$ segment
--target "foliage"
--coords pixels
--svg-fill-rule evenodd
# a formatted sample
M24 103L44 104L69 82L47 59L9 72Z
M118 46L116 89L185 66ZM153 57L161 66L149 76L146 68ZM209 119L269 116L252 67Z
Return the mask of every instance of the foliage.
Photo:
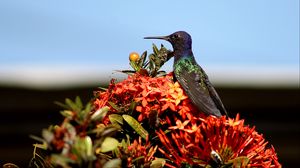
M147 56L147 51L143 52L140 58L136 59L130 59L130 63L131 67L135 70L123 70L122 72L129 74L138 73L144 75L146 75L152 77L164 75L167 73L164 71L160 71L160 69L164 64L166 62L173 56L171 51L166 49L161 43L161 46L159 50L155 44L153 44L152 49L153 49L153 53L152 53L148 56L148 60L146 60Z
M56 103L66 109L60 112L64 117L63 122L58 125L53 125L42 131L42 138L31 136L41 143L34 145L34 153L29 167L96 167L102 168L135 167L154 168L169 167L173 168L180 167L202 167L206 168L219 167L281 167L273 147L268 147L264 137L253 129L244 124L244 120L240 120L238 114L235 119L223 117L219 118L211 116L206 116L195 108L178 82L174 82L172 73L167 74L159 69L171 57L171 53L163 46L159 49L153 44L153 52L146 60L147 55L145 51L140 58L131 60L130 64L134 70L121 71L129 74L128 78L118 83L112 80L107 89L95 91L95 98L84 106L82 102L77 96L75 100L66 99L64 103Z

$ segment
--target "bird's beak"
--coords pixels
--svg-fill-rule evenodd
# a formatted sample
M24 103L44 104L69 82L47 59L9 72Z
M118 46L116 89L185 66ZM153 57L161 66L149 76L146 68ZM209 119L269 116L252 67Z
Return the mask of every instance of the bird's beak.
M151 37L144 37L144 39L158 39L167 40L168 41L169 40L169 36L155 36Z

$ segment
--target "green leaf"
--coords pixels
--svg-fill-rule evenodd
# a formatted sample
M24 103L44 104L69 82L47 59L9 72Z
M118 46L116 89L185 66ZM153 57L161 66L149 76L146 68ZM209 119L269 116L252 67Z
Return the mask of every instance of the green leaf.
M79 96L76 97L74 103L71 99L67 98L65 100L65 104L64 104L60 102L55 101L54 103L58 105L67 110L73 111L79 113L84 111L80 111L83 109L83 105L81 100ZM62 114L66 117L70 117L70 115L66 114Z
M129 115L122 115L122 116L127 123L140 135L143 139L146 139L149 134L148 133L141 125L139 122Z
M82 109L83 107L82 101L81 100L79 96L78 95L75 99L75 103L77 107L77 108Z
M47 150L48 146L46 142L42 143L44 144L33 144L33 146L44 150Z
M133 112L135 109L137 105L138 104L134 101L132 101L129 108L130 112Z
M160 168L164 167L164 166L166 162L167 161L163 158L157 158L151 162L150 168Z
M128 146L130 146L130 137L127 133L126 136L126 138L127 139L123 138L120 144L118 145L121 146L123 150L128 150Z
M121 110L116 104L110 101L108 101L109 105L114 108L117 112L120 112Z
M60 112L62 116L63 116L68 119L73 119L74 113L74 112L69 110L65 110Z
M111 123L114 124L119 124L123 125L123 119L121 115L115 114L111 114L108 116Z
M86 147L86 153L88 157L92 157L93 155L93 147L92 149L93 146L91 138L88 136L87 135L84 139L84 144Z
M136 71L139 71L140 67L138 65L135 61L130 61L130 63L129 63L132 68Z
M155 55L154 54L150 54L149 57L149 68L148 66L150 73L153 71L155 65L154 61L155 59Z
M97 135L103 132L106 126L103 125L105 124L100 124L98 125L97 126L97 127L89 131L87 131L87 134L91 134L96 133Z
M154 55L153 53L149 55L149 60L151 64L152 61L153 65L156 58L155 53Z
M77 154L80 158L86 161L94 160L95 158L93 151L93 146L91 138L88 136L84 136L86 137L76 137L75 140L73 147L73 152Z
M234 159L230 160L226 163L224 164L227 165L232 165L233 163L233 167L239 168L244 167L246 167L248 164L250 160L248 157L244 156L239 156L241 157L237 157Z
M122 162L122 160L118 158L114 159L112 159L106 162L103 166L103 168L121 168Z
M101 133L101 137L103 138L114 135L114 134L120 129L112 125L110 126L106 126L105 128Z
M56 101L53 103L63 108L64 109L70 109L69 106L63 103Z
M102 107L102 108L97 110L97 111L92 114L91 119L94 121L101 121L106 115L109 110L109 107L107 106L106 106Z
M233 163L227 163L225 164L224 164L220 167L223 168L232 168L233 166L232 167Z
M29 135L30 138L36 141L44 143L45 141L46 143L45 139L42 138L34 135Z
M147 51L143 52L143 53L140 58L138 62L138 66L141 67L143 67L144 66L147 54Z
M121 147L124 149L125 149L129 146L128 145L125 139L122 139L121 143Z
M65 101L66 103L70 108L70 109L75 111L78 112L81 110L76 104L77 103L74 103L71 99L67 98L66 99Z
M132 163L137 162L139 162L139 160L144 160L145 157L144 156L140 156L138 157L133 159L132 162Z
M117 148L119 144L118 140L114 138L110 137L106 137L101 145L100 150L100 151L104 153L112 151L116 149L117 149Z
M51 161L54 165L64 167L70 167L69 164L74 163L75 163L75 161L68 157L61 154L52 154L51 157Z
M86 120L88 115L90 114L90 110L84 110L80 109L78 112L78 115L79 121L77 122L82 123Z
M157 55L159 51L156 45L153 43L152 45L154 54Z
M107 88L99 86L98 88L103 91L107 91Z
M42 136L47 143L50 143L54 138L54 134L50 131L47 129L43 129L42 134Z
M85 113L89 114L90 113L92 108L92 104L91 103L87 103L84 110L85 112Z

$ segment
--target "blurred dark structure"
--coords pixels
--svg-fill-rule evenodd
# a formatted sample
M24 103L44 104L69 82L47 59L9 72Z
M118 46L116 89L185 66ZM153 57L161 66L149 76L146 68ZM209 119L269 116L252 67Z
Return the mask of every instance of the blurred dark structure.
M65 98L69 98L74 99L77 95L81 97L84 103L88 101L93 97L93 92L98 86L93 86L86 88L77 88L61 90L37 90L20 88L4 86L0 87L0 156L0 163L1 167L4 163L11 162L26 168L32 156L33 149L32 144L36 142L28 137L31 134L40 136L42 128L46 128L51 124L60 123L62 118L59 112L61 108L54 104L54 101L58 101L63 102ZM221 88L217 88L225 106L232 116L237 113L241 113L241 118L245 118L247 124L256 126L257 131L264 134L265 138L274 146L278 154L279 160L283 165L283 167L298 167L300 158L300 124L298 116L300 113L300 96L299 88Z

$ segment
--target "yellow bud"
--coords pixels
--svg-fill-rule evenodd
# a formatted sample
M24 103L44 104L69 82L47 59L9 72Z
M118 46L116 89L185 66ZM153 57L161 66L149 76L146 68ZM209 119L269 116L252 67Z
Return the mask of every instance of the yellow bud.
M138 53L134 52L131 52L129 55L129 60L132 61L136 62L139 58L140 57Z

